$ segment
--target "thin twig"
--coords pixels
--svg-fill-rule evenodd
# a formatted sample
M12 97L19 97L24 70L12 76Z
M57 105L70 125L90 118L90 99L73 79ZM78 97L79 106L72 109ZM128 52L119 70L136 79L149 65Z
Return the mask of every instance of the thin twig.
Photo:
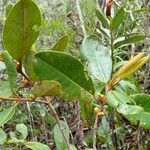
M16 66L17 72L21 74L28 82L32 84L33 83L29 78L22 70L22 62L21 61L17 61L16 64Z
M21 70L19 72L30 84L34 83L27 77L29 76L25 76L27 75Z
M47 128L46 130L46 125L43 115L42 118L43 127L44 131L43 129L45 135L45 139L48 146L49 143L48 136Z
M37 141L37 139L34 135L34 131L35 127L33 115L30 107L30 103L28 102L26 102L27 108L29 113L29 117L30 127L32 138L35 140L33 141Z
M70 135L72 143L75 145L75 140L71 131L70 130ZM67 125L67 123L66 118L64 116L63 119Z
M117 148L117 136L115 130L116 126L115 125L114 114L113 110L114 111L112 107L112 114L110 114L111 119L110 120L110 124L109 122L110 126L111 128L112 126L112 139L114 146L115 144L116 150ZM115 63L114 60L115 62L114 55L114 36L112 28L112 21L110 24L110 29L111 39L110 43L111 41L111 45L110 49L111 47L111 52L112 66L111 79L113 79L113 75L114 63ZM106 93L106 95L108 91L107 89ZM112 86L111 88L113 88Z
M93 131L93 150L97 150L96 143L97 143L96 140L96 135L97 131L98 121L99 116L97 114L95 117L95 121Z
M57 113L51 103L50 99L45 98L47 102L50 102L46 104L50 105L49 106L53 114L58 125L64 139L66 143L68 150L71 150L69 142L66 137L64 131L64 130L61 124L58 116Z
M114 63L114 44L113 46L114 42L112 29L110 32L111 36L111 56L112 62L112 66L111 79L113 75Z
M85 143L84 139L83 124L81 119L80 112L81 108L80 110L80 103L77 99L76 106L76 110L77 118L78 124L77 122L77 127L76 131L77 129L76 138L78 141L78 149L82 149L80 148L83 147L87 146L86 141Z
M113 143L115 146L116 150L118 149L117 139L117 135L115 130L116 130L115 118L113 117L115 117L115 113L113 107L111 112L112 112L110 115L110 119L111 117L110 122L110 128L112 128L112 139Z
M23 102L35 102L39 103L48 104L48 102L43 100L32 99L20 98L8 98L0 97L0 100L3 101L10 101Z

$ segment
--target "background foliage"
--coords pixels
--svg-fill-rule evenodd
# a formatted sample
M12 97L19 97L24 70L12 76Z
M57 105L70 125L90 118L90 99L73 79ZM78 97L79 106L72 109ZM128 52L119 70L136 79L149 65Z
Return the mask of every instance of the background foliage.
M128 80L121 80L120 85L127 94L122 93L116 89L110 93L110 98L108 98L115 106L113 97L119 101L123 101L116 98L121 93L125 100L130 99L128 95L133 95L139 105L145 109L140 114L140 116L137 120L137 115L133 114L128 115L126 111L119 107L117 111L124 115L120 115L111 108L106 108L106 117L102 117L101 121L96 132L97 136L97 145L98 149L150 149L149 145L150 141L149 136L149 127L143 123L149 119L141 116L146 114L148 117L149 109L146 105L146 100L150 93L150 63L148 63L134 75L129 76ZM0 123L1 128L0 133L0 141L1 149L39 149L50 149L45 145L47 145L52 149L59 149L57 150L67 149L63 137L61 137L59 142L59 133L61 133L52 111L49 107L43 104L29 103L21 103L18 107L15 114L15 107L12 107L12 102L5 102L1 101L1 110L0 117L4 118ZM52 49L57 49L55 45L56 41L65 35L68 35L68 45L64 47L61 51L66 48L67 53L78 58L83 62L80 57L80 48L85 35L82 33L81 22L78 15L78 10L76 6L76 1L72 0L53 0L49 1L35 0L40 9L42 16L41 26L38 39L33 48L33 53ZM150 21L149 10L144 9L150 7L150 2L146 0L141 1L139 0L134 1L130 0L124 1L119 0L113 8L115 12L123 6L128 13L128 15L122 18L126 18L117 35L120 36L124 35L126 38L129 35L135 36L135 33L140 33L146 36L146 38L140 37L134 38L123 42L119 48L120 43L115 45L118 49L114 52L115 60L114 70L119 68L122 64L117 62L121 60L128 60L141 51L146 53L146 55L150 56L150 45L149 41L150 35ZM92 149L93 145L93 129L94 119L92 109L86 110L84 101L91 96L87 95L82 98L83 105L76 100L69 102L64 99L56 97L53 98L53 106L62 122L67 140L70 132L71 130L71 146L73 150L74 145L79 149ZM12 89L16 89L16 84L19 85L19 92L21 96L28 98L29 88L22 88L27 83L21 82L22 76L16 74L13 64L13 60L8 55L8 53L4 53L5 63L0 62L0 89L6 89L4 90L0 90L0 97L9 97L12 93ZM99 27L98 20L95 13L95 8L99 9L99 6L96 0L81 0L80 5L87 34L94 34L101 39L101 41L107 48L109 41L106 32L104 37ZM7 12L11 6L10 4L13 4L17 1L9 0L2 0L0 3L0 32L1 36L0 41L0 51L4 50L2 42L2 31L6 18ZM92 84L85 78L82 76L73 92L72 84L75 82L72 82L66 87L65 92L71 91L71 96L76 94L75 92L79 90L79 86L84 87L84 89L91 92L93 87L92 86L89 90L87 85ZM58 59L60 64L65 61L69 61L70 57L60 52L56 55L57 52L52 52L48 55L55 55L54 59ZM104 83L93 80L97 90L96 93L103 92ZM106 82L109 78L110 72L105 73L107 77L102 78L93 73L91 69L89 72L99 80ZM60 68L51 62L47 62L48 66L52 66L66 75L63 68ZM44 53L43 56L37 54L38 61L42 64L45 58ZM76 58L72 63L77 66L76 72L79 66L83 68ZM36 65L35 67L37 75L42 74L44 69L48 71L46 67L40 72ZM91 55L85 55L84 49L87 48L82 46L84 57L88 60ZM114 22L114 30L118 27L117 22L120 22L116 20ZM53 85L60 89L59 83L53 82ZM132 108L132 112L136 112L142 108ZM46 88L43 94L51 92L51 90ZM77 79L75 79L70 75L71 81L77 81ZM110 59L104 55L104 58L99 61ZM61 75L59 80L63 86L63 82ZM11 80L11 89L7 88ZM142 97L136 93L145 93ZM90 120L85 120L86 116L90 118ZM131 44L123 47L122 44ZM49 85L49 82L45 82L44 85ZM84 85L80 85L84 79ZM83 121L84 127L82 126L81 121ZM37 81L37 77L32 77ZM13 119L9 119L13 115L14 113ZM97 53L98 57L102 55ZM140 42L137 38L141 38ZM88 49L91 45L87 45ZM11 79L7 77L11 75ZM17 79L17 83L13 82ZM85 105L89 105L87 101ZM101 66L105 69L104 65ZM70 74L72 73L70 68ZM72 97L67 98L71 99Z

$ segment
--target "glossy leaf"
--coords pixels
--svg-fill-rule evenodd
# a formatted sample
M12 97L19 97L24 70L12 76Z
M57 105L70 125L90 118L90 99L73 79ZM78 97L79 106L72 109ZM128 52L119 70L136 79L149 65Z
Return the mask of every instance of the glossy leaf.
M81 55L86 61L87 59L88 64L87 68L90 74L94 76L97 79L105 83L110 79L112 67L112 62L111 57L110 57L108 48L102 45L102 43L94 36L88 36L90 37L86 37L83 41L81 49Z
M0 128L0 145L3 145L6 141L7 136L5 132Z
M125 37L120 39L121 40L116 40L114 43L114 47L116 48L128 45L134 43L136 43L140 41L145 39L145 36L143 35L133 35L135 36L131 36L126 38Z
M9 54L9 53L5 51L4 53L3 51L3 56L5 64L7 69L9 81L10 83L10 87L13 92L17 87L16 81L17 79L17 72L15 63L12 58Z
M95 12L97 17L103 26L104 27L108 28L109 26L109 21L104 15L102 12L96 9L95 8Z
M26 125L22 123L21 124L17 124L16 126L16 130L20 133L21 133L23 139L27 139L26 138L28 134L28 130Z
M12 94L12 92L10 88L10 82L8 81L1 81L0 79L0 97L6 97L6 98L11 96Z
M68 43L68 35L65 35L61 37L55 44L52 49L52 50L57 51L63 51L61 52L65 51Z
M118 29L118 26L122 24L125 19L126 15L126 13L123 7L121 7L116 14L112 20L111 26L113 30L116 29Z
M61 86L58 82L54 81L51 81L45 80L39 83L37 83L33 86L31 94L32 93L35 97L46 96L55 96L61 93Z
M73 99L79 97L81 93L82 90L89 92L93 94L94 93L94 89L93 84L91 80L86 74L84 71L84 68L81 62L76 59L76 58L64 53L51 51L44 51L46 52L41 52L35 55L36 61L35 59L34 67L36 74L39 76L40 80L54 80L60 83L62 87L63 96L67 99Z
M25 145L27 147L30 149L35 150L50 150L50 149L47 145L37 142L26 142Z
M57 124L54 128L54 138L56 146L58 150L67 150L67 146L61 132L59 127ZM60 122L62 127L64 131L65 136L67 141L69 142L69 133L70 131L68 126L65 122L61 121Z
M39 28L41 24L41 17L40 12L36 4L31 0L19 0L15 5L10 11L8 15L4 26L3 35L4 48L10 53L13 58L17 60L21 60L25 53L30 50L31 47L37 38L39 33Z
M14 107L7 108L0 112L0 126L2 126L10 120L13 116L15 112L15 107L13 106Z

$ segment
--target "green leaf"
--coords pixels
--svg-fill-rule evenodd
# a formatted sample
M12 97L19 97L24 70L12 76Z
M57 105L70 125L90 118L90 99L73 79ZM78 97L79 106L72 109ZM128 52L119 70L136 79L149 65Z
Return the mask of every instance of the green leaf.
M137 114L133 114L125 115L125 117L129 120L131 124L137 125L137 124L139 120L139 113Z
M41 82L34 85L32 89L32 92L31 92L35 97L46 96L55 96L61 93L61 85L56 81L51 81L45 80Z
M8 140L8 143L18 143L24 141L24 139L22 140L21 138L21 140L17 138L15 133L12 131L10 131L9 135L10 133L10 140Z
M137 9L132 12L137 13L138 13L146 11L150 11L150 7L145 8L147 7L145 7L143 8Z
M137 105L143 108L143 109L144 110L139 113L134 115L127 115L126 117L131 123L136 124L137 124L138 120L140 122L140 126L147 129L150 129L150 95L146 94L135 94L137 95L133 95L133 97Z
M33 150L50 150L50 149L47 145L37 142L27 142L26 141L25 146Z
M121 7L116 14L112 20L111 25L111 26L113 30L118 29L118 27L122 24L125 19L126 15L126 13L123 7Z
M20 133L21 133L23 139L27 139L26 138L28 134L28 130L26 125L22 123L21 124L17 124L16 126L16 130Z
M11 130L9 134L11 139L17 139L15 133L12 131Z
M131 105L121 104L117 109L118 112L123 114L124 115L131 115L138 114L144 109L142 107L135 105Z
M150 129L150 112L148 112L148 113L144 111L145 112L142 112L138 115L140 115L140 126L146 129Z
M102 12L96 9L95 8L95 12L97 17L103 26L104 27L108 28L109 26L109 21L104 15Z
M122 89L118 88L114 89L116 90L112 90L107 93L107 100L109 105L116 108L118 112L124 115L132 115L137 114L142 111L143 111L143 108L141 106L135 105L129 105L127 104L133 102L132 98L125 93Z
M134 101L133 100L130 96L126 94L127 93L123 91L125 90L120 89L122 88L116 87L114 91L113 91L116 96L121 100L119 101L122 101L126 103L130 103Z
M30 50L31 47L37 38L39 33L39 28L41 24L41 17L40 12L36 4L31 0L19 0L15 5L10 11L7 18L4 26L3 35L4 48L10 53L13 58L20 61L26 52Z
M91 80L88 76L84 71L84 67L81 62L76 59L76 58L64 53L51 51L44 51L46 52L41 52L35 55L36 61L35 59L34 67L36 74L39 76L40 80L54 80L60 83L62 87L63 97L64 95L66 99L70 99L78 98L83 90L84 90L93 94L94 93L94 89L93 84Z
M131 98L122 91L118 90L112 90L108 92L107 95L108 104L113 107L119 107L120 104L124 104L125 106L126 103L130 103L131 102Z
M5 14L6 12L6 17L7 17L10 11L13 6L12 2L11 4L10 2L6 7L5 11L6 9Z
M59 39L58 40L53 47L52 50L57 51L59 51L64 52L66 49L68 42L68 35L65 35L63 36Z
M128 94L133 94L141 92L140 91L138 87L136 86L137 85L131 82L126 80L123 80L119 82L120 85L123 90Z
M29 78L33 81L39 81L39 79L34 70L33 65L35 52L31 50L32 51L27 52L23 59L23 64L25 71L25 72Z
M8 81L1 81L0 79L0 97L5 97L6 98L11 96L12 94L12 92L10 88L10 82Z
M118 107L119 105L119 100L118 102L117 98L113 92L114 91L109 91L107 94L106 98L107 98L108 105L110 105L112 107Z
M4 53L3 51L3 56L5 64L7 69L9 81L10 83L10 87L12 91L16 91L15 90L17 87L16 81L17 79L17 72L15 63L12 58L6 50Z
M133 94L134 101L135 99L136 104L144 108L144 112L145 111L150 113L150 95L146 94L135 94L134 96Z
M56 146L58 150L67 150L67 146L61 132L59 127L58 124L54 127L54 138ZM61 121L60 122L60 123L64 131L65 136L67 141L69 142L69 133L70 131L68 126L65 122Z
M145 35L134 35L132 36L131 36L127 38L124 37L122 38L117 39L114 43L114 47L116 48L125 46L130 44L139 42L140 41L145 39Z
M10 120L13 116L15 112L15 106L12 106L12 107L5 109L4 110L0 112L0 126L2 126Z
M112 66L112 62L111 57L110 57L108 48L102 45L102 43L94 36L88 36L90 37L86 37L83 41L81 49L81 57L82 55L84 59L87 60L88 64L87 68L90 74L94 76L94 77L102 82L106 83L110 78L111 74Z
M5 132L0 128L0 145L3 145L6 141L7 136Z

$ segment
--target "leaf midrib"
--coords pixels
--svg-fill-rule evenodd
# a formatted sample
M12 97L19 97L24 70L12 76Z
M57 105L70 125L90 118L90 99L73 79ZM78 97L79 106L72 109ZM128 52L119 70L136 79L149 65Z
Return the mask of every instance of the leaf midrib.
M49 65L57 72L62 76L65 78L66 78L67 81L67 79L78 87L85 90L89 93L92 94L83 87L78 84L67 76L59 70L57 69L53 66L49 64L40 58L39 58L42 62L48 65Z
M98 60L98 59L96 55L96 50L94 48L93 52L94 50L94 53L96 60L97 63L96 63L98 67L98 68L102 75L104 80L106 80L107 79L104 73L103 72L103 68L101 66L101 62L99 65ZM98 46L97 47L98 49ZM101 70L102 70L102 71L101 72Z

